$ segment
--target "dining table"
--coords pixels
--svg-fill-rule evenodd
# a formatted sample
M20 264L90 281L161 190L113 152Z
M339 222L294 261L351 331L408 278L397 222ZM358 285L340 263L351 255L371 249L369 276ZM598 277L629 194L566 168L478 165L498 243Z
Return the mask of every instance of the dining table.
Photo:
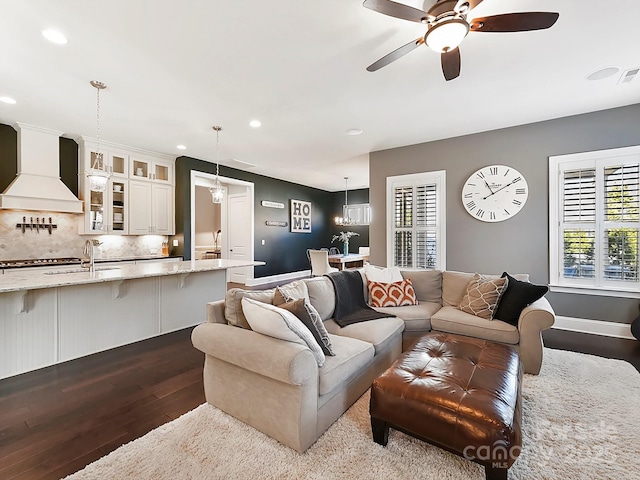
M364 266L365 261L368 261L369 255L363 255L357 254L353 254L343 255L344 254L329 255L328 258L329 264L333 267L337 268L340 270L351 268L358 268Z

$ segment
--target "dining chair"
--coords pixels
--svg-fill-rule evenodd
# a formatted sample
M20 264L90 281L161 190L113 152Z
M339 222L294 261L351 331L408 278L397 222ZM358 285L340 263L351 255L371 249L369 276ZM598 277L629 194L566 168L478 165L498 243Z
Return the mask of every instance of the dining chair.
M309 250L309 252L311 263L311 276L321 276L328 273L340 271L337 268L331 267L328 261L328 251L324 250Z
M365 257L364 262L368 264L369 262L370 251L370 247L366 246L364 247L359 247L358 254L363 256Z
M338 255L341 253L339 249L337 247L333 246L329 248L329 255Z

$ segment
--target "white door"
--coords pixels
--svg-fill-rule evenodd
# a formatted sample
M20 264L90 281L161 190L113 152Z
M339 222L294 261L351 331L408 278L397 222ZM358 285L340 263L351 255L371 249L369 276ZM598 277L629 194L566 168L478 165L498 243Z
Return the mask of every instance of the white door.
M252 260L251 256L252 252L251 244L252 240L251 217L251 206L249 202L249 196L246 191L242 193L236 193L228 195L227 212L228 236L228 254L227 258L241 260ZM228 270L229 274L228 281L231 282L245 284L246 280L252 278L253 267L242 267Z

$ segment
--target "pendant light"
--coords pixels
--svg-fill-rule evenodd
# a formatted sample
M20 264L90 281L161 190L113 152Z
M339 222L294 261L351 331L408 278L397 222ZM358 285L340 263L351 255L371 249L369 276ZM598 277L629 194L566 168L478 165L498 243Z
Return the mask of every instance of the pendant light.
M100 91L107 88L104 83L97 81L90 81L91 86L96 87L97 95L96 120L97 129L96 132L97 142L97 146L94 159L92 166L87 173L87 177L89 180L89 186L91 191L100 192L105 192L110 174L105 167L103 159L103 155L100 150Z
M219 177L219 134L221 130L222 132L222 127L218 126L213 126L212 128L216 133L216 177L214 182L214 186L209 188L209 190L212 196L212 200L214 204L218 204L222 203L224 196L224 191L220 182Z
M343 208L343 213L344 217L339 216L335 218L335 224L339 226L348 226L353 224L355 222L349 217L348 208L348 177L344 177L345 181L345 204Z

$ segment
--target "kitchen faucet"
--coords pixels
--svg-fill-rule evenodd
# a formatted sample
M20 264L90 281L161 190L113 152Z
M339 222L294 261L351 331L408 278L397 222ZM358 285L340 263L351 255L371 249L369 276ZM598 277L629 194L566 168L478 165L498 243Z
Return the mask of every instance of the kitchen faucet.
M88 239L85 243L83 254L89 257L89 262L87 266L86 262L86 258L81 259L81 267L88 269L90 273L95 273L94 259L95 261L94 252L94 247L102 244L98 240L92 239Z

